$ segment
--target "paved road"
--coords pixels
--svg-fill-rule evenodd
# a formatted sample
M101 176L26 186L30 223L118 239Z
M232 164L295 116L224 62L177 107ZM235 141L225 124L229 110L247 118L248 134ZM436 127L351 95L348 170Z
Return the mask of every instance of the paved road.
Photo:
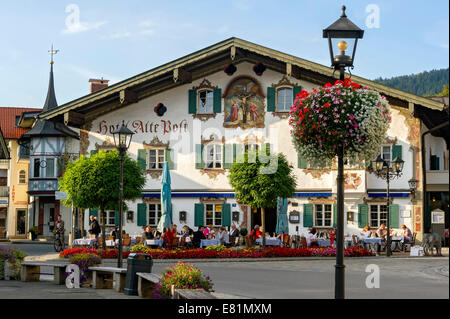
M334 297L334 268L335 260L331 259L315 260L304 259L300 261L217 262L200 262L188 261L204 271L205 275L209 275L212 279L216 292L224 295L248 298L293 299L305 299L314 298L321 299ZM346 258L346 297L367 299L402 298L424 299L431 298L449 298L449 279L448 275L449 261L448 257L396 258L377 257L373 258ZM380 270L380 288L367 289L365 284L368 274L365 269L370 263L378 266ZM52 251L51 245L41 244L21 244L16 246L30 254L39 255L45 255ZM10 291L19 289L19 283L0 281L0 299L14 296ZM57 298L59 289L66 289L62 287L55 287L50 285L37 295L38 297L48 290L48 298ZM86 291L88 298L115 298L124 297ZM164 268L173 264L156 262L153 267L153 273L160 274ZM27 294L33 295L33 289L27 290ZM78 292L72 298L82 295ZM51 280L49 276L41 278ZM36 292L41 291L36 287Z
M234 295L253 298L288 299L319 299L334 298L334 260L303 260L302 261L262 262L192 263L211 277L217 292ZM346 297L361 299L373 298L377 299L392 298L416 298L420 299L435 298L449 298L448 256L438 258L422 258L418 259L404 258L378 258L370 259L346 258ZM368 275L365 271L367 264L379 265L380 273L380 288L367 289L365 283ZM159 274L166 265L162 264L155 264L152 271Z

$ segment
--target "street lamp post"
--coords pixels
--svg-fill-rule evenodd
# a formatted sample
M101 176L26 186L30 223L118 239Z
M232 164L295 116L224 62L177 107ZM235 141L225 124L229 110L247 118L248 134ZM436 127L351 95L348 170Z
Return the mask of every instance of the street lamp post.
M327 28L323 30L323 37L328 39L331 64L335 71L339 71L341 81L345 80L345 68L349 67L353 68L353 64L356 51L357 41L363 37L364 31L359 28L347 18L345 11L346 7L342 6L342 14L340 18ZM338 158L337 195L336 252L335 279L335 299L345 299L345 276L344 253L344 165L344 148L342 144L338 146L337 154ZM342 39L354 39L352 57L344 54L348 47L347 42ZM340 39L337 45L340 51L339 55L334 56L333 51L333 40Z
M391 256L391 251L390 228L390 180L401 177L404 164L404 161L397 157L392 161L382 159L380 154L375 161L375 174L380 178L386 180L387 184L387 204L386 208L387 214L387 221L386 250L386 256L389 257Z
M120 171L119 194L119 232L118 237L119 241L118 248L118 263L117 267L122 269L122 252L123 248L122 237L123 210L123 162L124 156L126 152L130 145L132 137L134 133L126 127L123 120L122 126L116 130L112 132L115 146L119 152L120 162Z

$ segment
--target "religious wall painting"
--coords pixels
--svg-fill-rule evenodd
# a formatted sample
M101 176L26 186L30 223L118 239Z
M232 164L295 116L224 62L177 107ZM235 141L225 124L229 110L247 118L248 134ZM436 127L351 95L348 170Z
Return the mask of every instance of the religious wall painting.
M226 128L235 128L239 127L243 129L252 128L264 128L265 103L264 105L265 96L259 83L254 79L248 76L240 76L232 80L228 86L223 96L224 100L224 122L223 126Z

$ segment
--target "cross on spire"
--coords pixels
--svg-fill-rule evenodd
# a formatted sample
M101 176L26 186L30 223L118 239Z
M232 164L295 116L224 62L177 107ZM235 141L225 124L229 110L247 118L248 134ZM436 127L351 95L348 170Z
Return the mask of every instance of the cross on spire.
M56 54L61 50L54 50L53 47L53 43L51 49L52 50L47 51L49 52L51 56L51 60L50 64L54 65L53 56Z

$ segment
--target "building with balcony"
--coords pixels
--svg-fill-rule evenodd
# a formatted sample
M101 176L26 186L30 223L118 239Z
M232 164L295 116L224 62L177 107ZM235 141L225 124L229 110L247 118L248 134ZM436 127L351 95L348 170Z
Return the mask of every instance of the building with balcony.
M36 116L42 109L17 107L0 107L0 125L5 143L8 149L9 155L9 159L0 159L0 238L26 238L30 226L29 217L29 197L27 193L28 189L29 167L29 154L26 145L19 144L19 137L30 129L20 125L20 120L24 114L30 117Z

